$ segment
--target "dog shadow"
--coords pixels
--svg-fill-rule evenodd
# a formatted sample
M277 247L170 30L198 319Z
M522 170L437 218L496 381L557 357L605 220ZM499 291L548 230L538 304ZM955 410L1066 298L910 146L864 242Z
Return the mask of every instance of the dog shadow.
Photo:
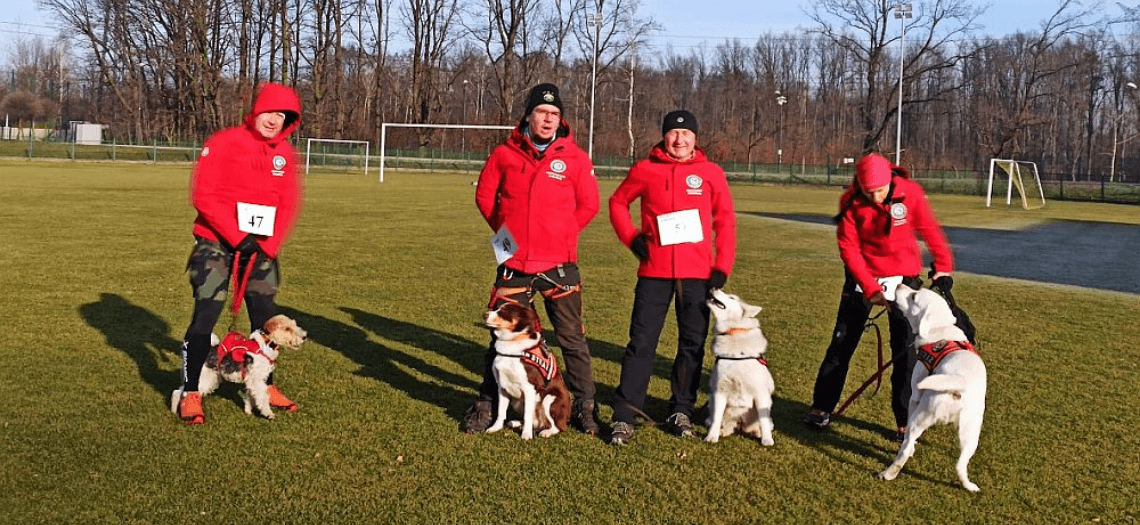
M804 445L817 450L832 460L856 466L855 462L838 451L846 451L881 462L881 466L868 474L873 477L884 469L894 460L900 445L892 439L896 430L876 423L846 416L832 417L831 425L847 425L874 434L876 438L866 439L842 435L831 430L821 431L809 428L801 421L810 406L800 402L773 396L773 417L777 431L800 442ZM954 483L916 473L912 470L904 470L903 474L931 483L954 487Z
M482 358L485 347L454 335L352 308L339 309L351 316L356 326L286 307L279 307L280 312L294 319L307 330L310 340L341 353L362 367L356 374L384 383L414 399L441 407L449 416L458 421L480 385L468 376L452 372L414 356L370 339L369 333L385 339L413 346L448 358L481 377L482 372ZM435 380L425 380L404 370L412 370Z
M140 378L165 398L181 381L180 373L181 359L179 349L182 342L170 337L170 325L160 317L116 294L102 293L98 301L81 305L78 310L88 325L102 333L108 345L123 352L135 361ZM173 371L162 369L173 367Z

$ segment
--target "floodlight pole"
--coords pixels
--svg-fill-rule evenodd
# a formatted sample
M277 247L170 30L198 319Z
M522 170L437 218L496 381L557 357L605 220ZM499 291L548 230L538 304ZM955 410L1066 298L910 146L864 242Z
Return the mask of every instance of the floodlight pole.
M588 155L591 160L593 159L593 154L592 150L593 146L595 103L596 79L598 52L598 41L600 37L600 25L602 18L599 12L594 14L587 14L587 26L594 28L591 86L590 115L589 127L588 150Z
M787 102L787 97L781 94L779 90L775 90L776 102L781 109L781 113L780 120L778 138L777 152L778 162L778 171L782 169L782 140L784 124L786 112L783 108Z
M912 17L912 4L909 3L905 4L898 4L894 6L894 17L900 20L901 31L900 50L900 70L898 96L896 142L896 160L895 164L901 164L901 136L903 93L904 61L905 55L905 19Z

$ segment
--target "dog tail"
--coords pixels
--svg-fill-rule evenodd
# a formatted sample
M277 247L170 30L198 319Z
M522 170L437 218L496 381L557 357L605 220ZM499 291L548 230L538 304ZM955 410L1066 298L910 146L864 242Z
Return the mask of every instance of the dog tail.
M966 388L966 381L964 377L956 375L942 374L938 374L929 376L921 381L916 385L919 390L930 390L942 392L960 393Z

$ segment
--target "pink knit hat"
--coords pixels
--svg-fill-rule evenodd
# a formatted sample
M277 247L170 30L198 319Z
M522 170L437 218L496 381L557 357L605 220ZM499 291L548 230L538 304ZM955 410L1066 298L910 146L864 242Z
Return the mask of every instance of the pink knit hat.
M856 165L856 179L861 188L868 191L885 186L890 185L892 174L892 165L890 161L878 154L869 154L860 159Z

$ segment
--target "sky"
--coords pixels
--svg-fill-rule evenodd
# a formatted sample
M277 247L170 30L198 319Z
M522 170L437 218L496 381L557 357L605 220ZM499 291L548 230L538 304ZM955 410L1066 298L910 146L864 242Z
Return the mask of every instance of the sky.
M665 29L651 40L659 50L670 46L679 53L700 46L703 41L713 47L727 39L739 39L745 43L754 42L759 35L768 32L794 31L811 27L812 23L800 7L810 5L809 0L642 0L640 13L657 21ZM981 20L982 33L992 35L1008 34L1019 28L1034 30L1057 9L1058 0L993 0L991 6ZM35 0L4 0L5 7L0 12L0 63L8 63L11 44L15 39L42 36L49 42L56 34L51 18L37 11ZM1117 0L1107 0L1103 11L1109 15L1120 14ZM1125 5L1137 5L1137 0L1122 0ZM981 5L987 0L977 0L974 4ZM1088 5L1092 0L1084 0L1083 4Z

